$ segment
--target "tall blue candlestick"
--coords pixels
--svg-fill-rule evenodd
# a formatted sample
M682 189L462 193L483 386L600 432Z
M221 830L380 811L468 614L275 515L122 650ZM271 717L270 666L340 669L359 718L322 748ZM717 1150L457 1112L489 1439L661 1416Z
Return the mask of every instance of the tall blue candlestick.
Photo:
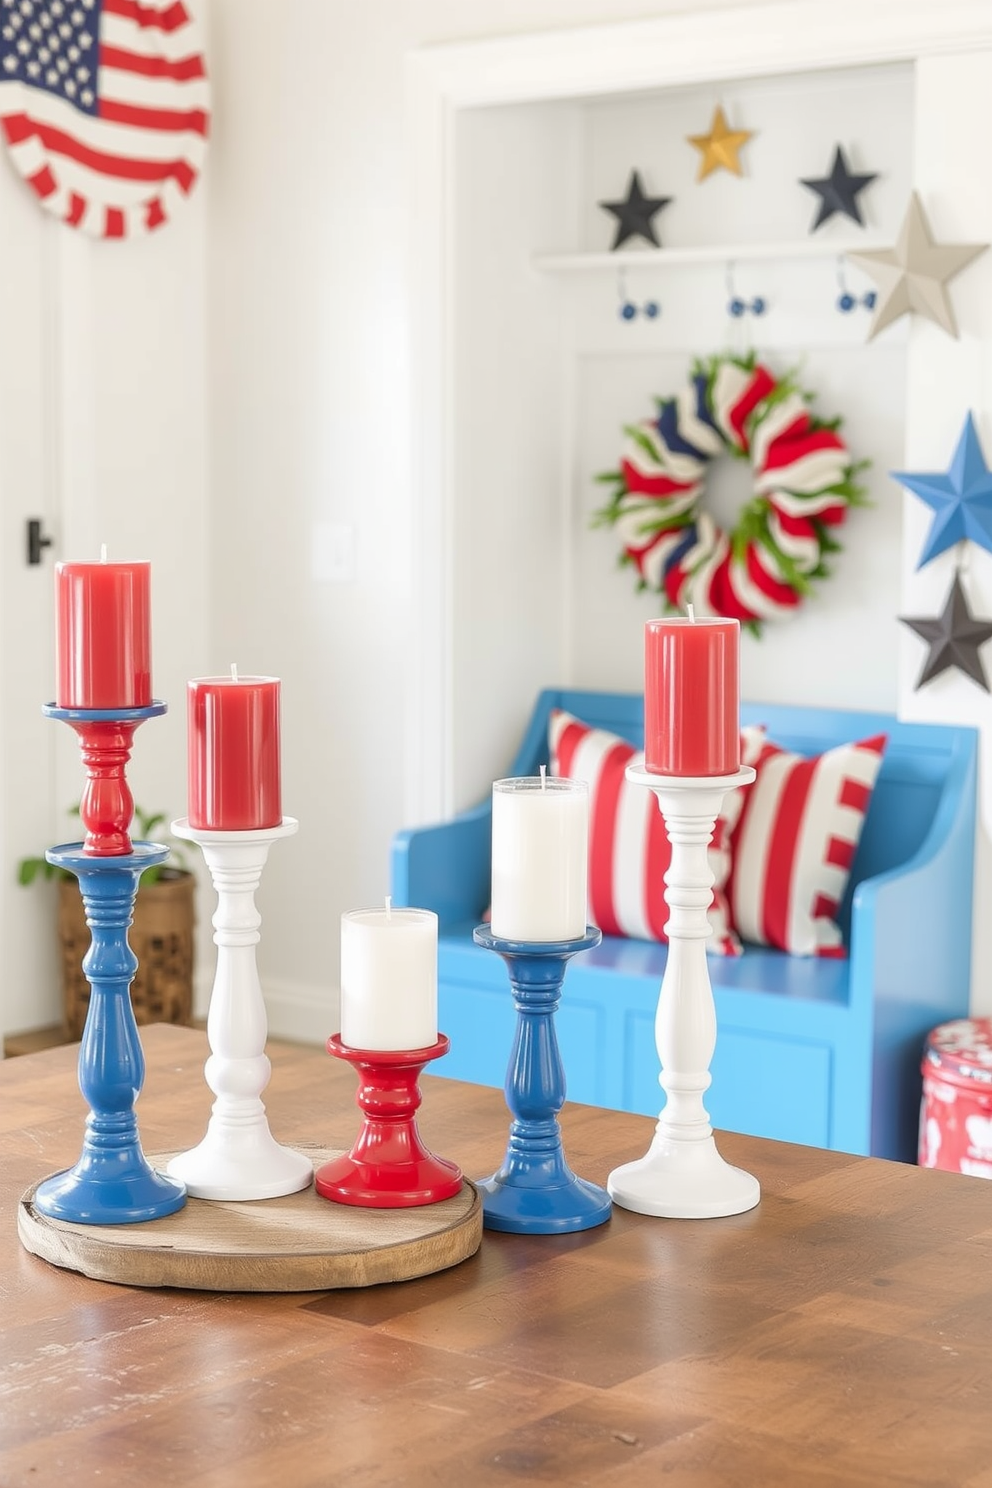
M584 937L560 942L518 942L494 936L486 925L475 929L474 941L500 955L507 965L517 1014L517 1024L505 1082L506 1101L513 1118L504 1164L496 1173L476 1184L483 1196L484 1226L494 1230L533 1234L552 1234L583 1230L601 1224L611 1216L611 1201L606 1190L573 1174L565 1158L558 1116L566 1098L566 1082L554 1022L567 964L573 955L600 944L601 931L588 926Z

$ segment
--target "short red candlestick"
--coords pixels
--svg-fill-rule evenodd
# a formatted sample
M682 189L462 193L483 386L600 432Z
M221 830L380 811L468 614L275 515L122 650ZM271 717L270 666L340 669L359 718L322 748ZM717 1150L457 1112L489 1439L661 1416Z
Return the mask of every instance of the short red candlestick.
M129 828L134 812L134 802L125 772L130 756L137 723L105 722L72 723L80 741L82 759L87 775L80 803L80 816L86 831L83 851L103 856L129 854L132 850Z
M429 1153L422 1141L414 1118L422 1100L418 1078L425 1064L447 1053L450 1041L443 1033L432 1047L409 1051L358 1050L347 1047L336 1033L327 1040L328 1052L355 1065L360 1079L356 1101L364 1116L361 1131L350 1152L321 1166L315 1174L315 1190L326 1199L362 1207L410 1207L434 1203L456 1196L462 1188L462 1171L453 1163Z
M123 856L133 852L129 829L134 813L134 801L125 773L130 757L135 730L144 720L166 713L166 703L155 701L143 707L97 710L66 708L47 703L42 710L46 716L68 723L78 735L87 778L83 789L79 811L86 833L82 848L84 853L94 856Z

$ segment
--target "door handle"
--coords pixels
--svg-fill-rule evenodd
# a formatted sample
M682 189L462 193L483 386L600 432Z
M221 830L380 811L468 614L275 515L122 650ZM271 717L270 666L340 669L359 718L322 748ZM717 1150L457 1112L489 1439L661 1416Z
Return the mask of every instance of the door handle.
M52 545L53 541L52 537L43 535L43 522L39 519L27 519L27 564L32 566L41 564L44 549Z

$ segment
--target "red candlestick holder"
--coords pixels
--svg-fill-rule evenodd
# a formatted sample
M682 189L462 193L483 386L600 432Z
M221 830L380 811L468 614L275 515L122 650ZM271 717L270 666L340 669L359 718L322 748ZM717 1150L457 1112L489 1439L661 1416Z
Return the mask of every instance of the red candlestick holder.
M133 852L129 829L134 813L134 801L126 776L135 730L146 719L165 714L165 702L154 701L147 706L115 709L61 708L54 704L43 706L44 715L69 723L79 738L82 758L87 776L80 803L80 816L86 831L82 852L95 856L127 855Z
M435 1203L458 1195L462 1184L462 1172L454 1163L431 1154L422 1142L415 1118L422 1099L418 1079L425 1064L447 1053L451 1041L442 1033L432 1047L408 1051L359 1050L344 1045L338 1033L327 1039L327 1052L354 1065L360 1081L355 1100L363 1114L363 1125L351 1151L321 1166L315 1174L315 1190L326 1199L362 1207L410 1207Z

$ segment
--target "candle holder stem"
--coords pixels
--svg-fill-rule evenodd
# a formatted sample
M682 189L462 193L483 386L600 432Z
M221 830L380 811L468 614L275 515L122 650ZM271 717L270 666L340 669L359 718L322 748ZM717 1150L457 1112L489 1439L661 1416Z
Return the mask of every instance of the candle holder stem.
M670 948L657 1007L655 1034L661 1069L659 1081L667 1097L647 1155L611 1171L607 1186L615 1203L640 1213L679 1218L708 1218L744 1212L758 1204L761 1189L755 1177L726 1163L717 1151L703 1097L711 1082L709 1070L716 1043L716 1015L705 950L710 931L707 915L713 881L706 852L725 791L753 782L756 772L748 766L731 775L715 777L663 777L636 766L627 766L627 780L655 791L671 845L671 865L664 879L671 916L666 928Z
M573 955L600 944L601 931L590 926L582 938L552 943L511 941L493 935L486 925L474 930L475 942L499 954L507 965L518 1018L505 1081L506 1102L513 1117L505 1159L499 1171L477 1184L483 1196L484 1226L494 1230L534 1234L563 1233L587 1229L607 1221L612 1205L606 1190L573 1174L565 1158L558 1116L566 1098L566 1082L554 1022L567 964Z
M79 810L86 833L83 846L88 854L102 856L126 855L133 851L129 831L134 812L134 802L126 777L135 731L146 719L165 714L165 702L156 701L146 706L116 709L62 708L50 703L43 708L44 715L68 723L78 736L86 775Z
M297 821L286 817L277 828L239 831L209 831L192 828L186 818L172 823L173 834L196 843L202 849L218 899L213 921L217 960L206 1030L211 1051L203 1073L216 1098L204 1138L197 1146L171 1159L168 1172L183 1181L192 1197L219 1200L266 1199L295 1192L308 1186L314 1176L311 1162L301 1154L277 1143L271 1135L261 1096L272 1070L266 1054L267 1019L256 963L260 918L254 900L271 843L297 831Z
M418 1078L426 1063L447 1053L450 1041L442 1033L432 1047L408 1051L357 1050L343 1044L339 1035L332 1035L326 1044L329 1053L354 1065L360 1078L356 1101L364 1116L360 1133L349 1153L340 1156L318 1168L314 1185L321 1196L340 1203L366 1207L415 1207L451 1198L461 1191L462 1172L454 1163L430 1153L421 1139L415 1118L422 1101Z
M134 1105L144 1082L144 1059L128 990L138 964L126 938L142 871L164 861L170 851L163 845L138 842L129 854L100 858L84 852L81 842L52 849L45 855L50 862L77 875L93 940L82 964L92 990L79 1053L79 1086L90 1108L81 1155L74 1166L41 1182L34 1195L35 1208L50 1218L82 1224L124 1224L156 1219L181 1209L187 1196L183 1183L153 1170L142 1154Z

